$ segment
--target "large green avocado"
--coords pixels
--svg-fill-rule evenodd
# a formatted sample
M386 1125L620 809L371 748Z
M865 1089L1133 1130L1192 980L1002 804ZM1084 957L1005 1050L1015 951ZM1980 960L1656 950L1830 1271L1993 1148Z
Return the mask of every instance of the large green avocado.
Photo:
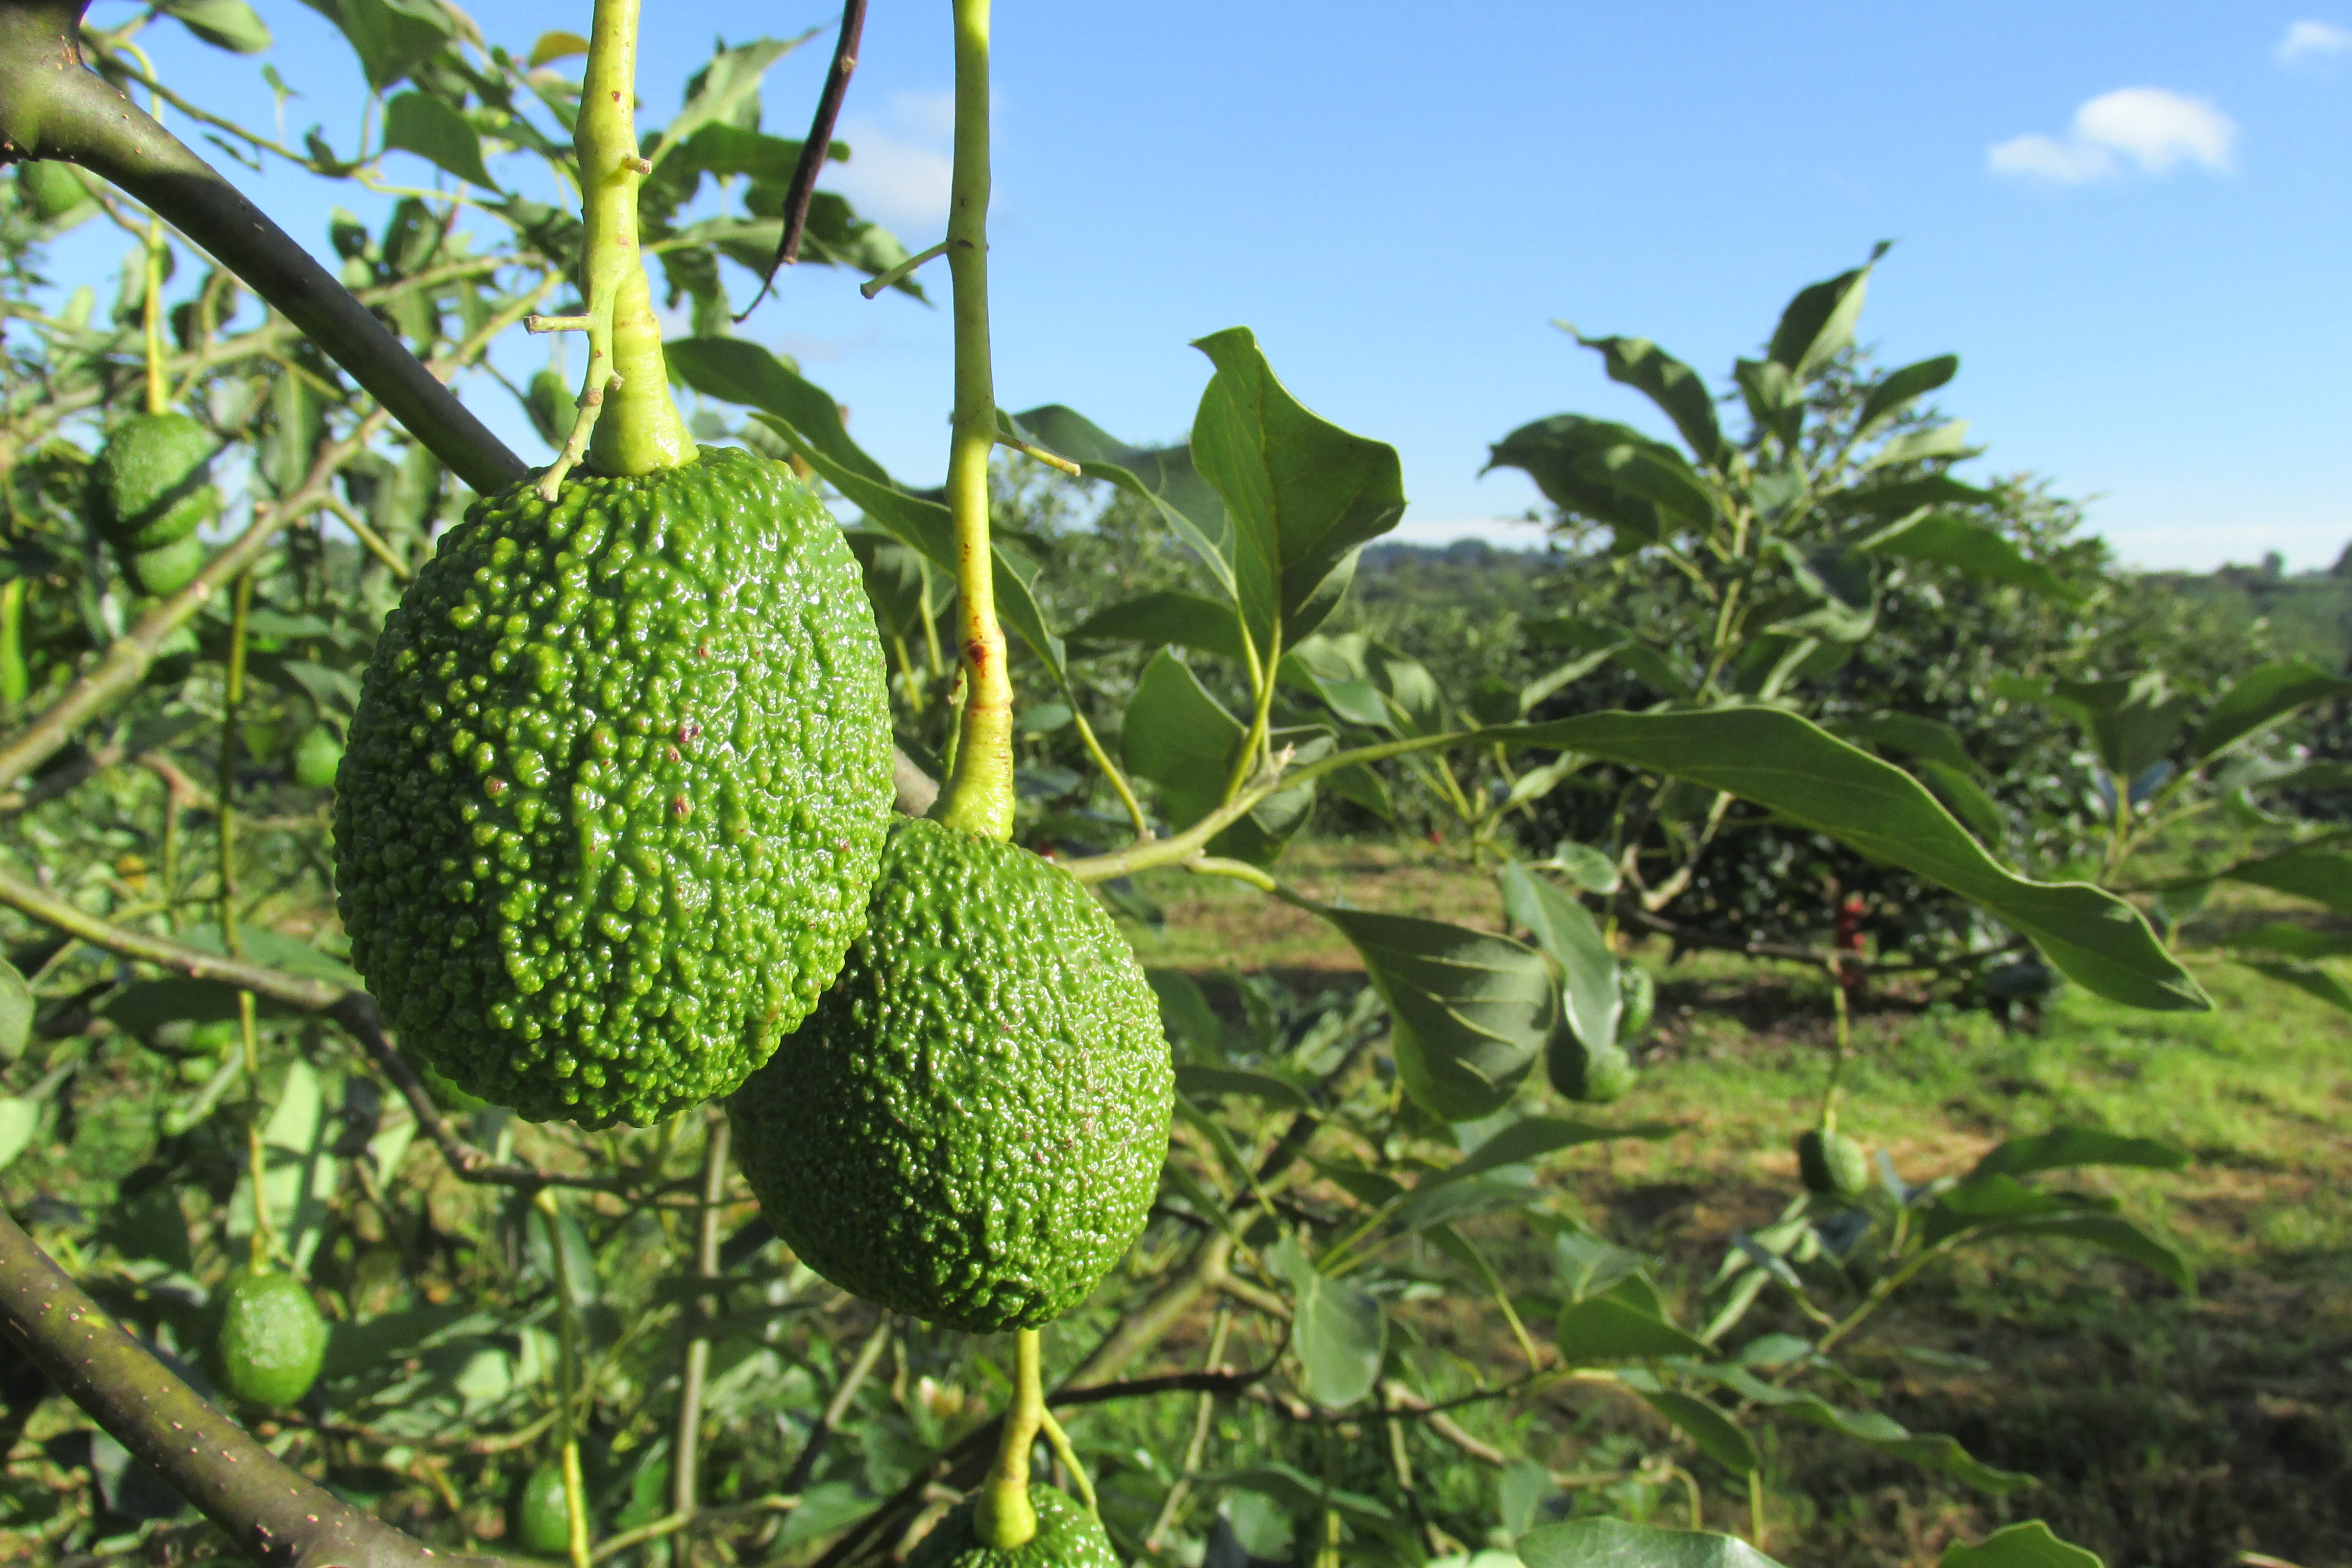
M1097 1516L1060 1490L1040 1484L1032 1486L1028 1493L1037 1519L1036 1535L1020 1547L1006 1549L991 1548L979 1542L973 1521L977 1500L968 1499L949 1512L919 1543L908 1560L908 1568L1119 1568L1120 1562Z
M811 1010L864 920L893 793L882 653L856 561L817 499L782 467L739 449L705 449L695 462L637 478L574 477L549 505L525 482L478 500L389 616L366 676L335 788L338 893L353 959L405 1047L462 1089L530 1119L646 1124L733 1089Z
M1140 1232L1167 1151L1174 1076L1154 996L1118 928L1081 883L1028 851L921 819L894 823L864 932L817 1010L731 1100L737 1160L774 1229L807 1264L836 1284L887 1308L971 1332L1039 1325L1076 1307Z
M178 544L219 512L219 497L211 481L210 465L218 443L199 422L181 412L136 415L119 425L93 461L89 477L91 519L100 534L126 556Z

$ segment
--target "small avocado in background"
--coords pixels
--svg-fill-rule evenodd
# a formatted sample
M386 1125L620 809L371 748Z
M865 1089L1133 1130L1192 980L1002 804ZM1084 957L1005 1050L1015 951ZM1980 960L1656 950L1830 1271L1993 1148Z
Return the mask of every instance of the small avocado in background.
M803 1262L837 1285L887 1309L973 1333L1043 1325L1078 1306L1141 1233L1167 1152L1174 1073L1156 997L1114 921L1084 884L1029 850L920 818L893 823L861 934L816 1010L730 1102L737 1161L771 1225Z
M290 1274L239 1268L225 1292L215 1355L225 1386L241 1401L275 1409L296 1405L316 1382L323 1361L330 1329L305 1286Z
M977 1499L968 1499L952 1509L919 1543L908 1561L908 1568L1118 1568L1120 1561L1097 1517L1066 1494L1044 1484L1032 1484L1029 1494L1038 1528L1030 1541L1016 1548L996 1549L981 1543L974 1525Z
M552 1460L540 1464L529 1474L517 1495L509 1521L518 1547L536 1557L563 1557L568 1553L570 1542L568 1506L562 1467Z
M1801 1181L1808 1191L1817 1194L1853 1197L1866 1190L1872 1176L1869 1159L1862 1144L1831 1129L1810 1129L1794 1140Z
M219 497L211 481L210 464L218 446L212 435L194 418L180 412L134 416L117 426L92 463L88 480L92 523L101 538L127 557L180 543L219 513Z
M192 534L173 543L130 554L123 561L126 573L139 592L160 598L175 593L192 582L204 568L208 553L203 540Z
M1648 1029L1655 1015L1656 984L1650 973L1621 959L1616 973L1621 1005L1616 1037L1620 1045L1630 1050Z
M341 740L331 726L322 722L312 725L298 740L291 756L291 772L295 784L310 789L332 789L345 751Z
M97 211L94 195L72 164L58 160L40 160L19 164L16 176L19 192L31 214L43 224L54 224L71 217L76 224Z

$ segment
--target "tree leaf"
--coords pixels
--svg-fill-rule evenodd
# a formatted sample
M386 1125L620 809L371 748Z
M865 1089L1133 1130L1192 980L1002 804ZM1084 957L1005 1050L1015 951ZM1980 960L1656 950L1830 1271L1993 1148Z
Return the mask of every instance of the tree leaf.
M1968 421L1956 420L1934 426L1907 432L1889 439L1868 458L1864 468L1876 468L1938 458L1955 458L1967 455Z
M1570 1365L1587 1365L1664 1357L1706 1357L1713 1352L1707 1344L1660 1318L1645 1313L1616 1296L1603 1295L1578 1302L1562 1311L1556 1332L1557 1342Z
M1405 1089L1425 1110L1446 1121L1467 1121L1491 1114L1507 1104L1532 1068L1559 1017L1559 991L1541 955L1517 942L1446 922L1309 904L1351 941L1392 1016L1392 1050Z
M2035 1520L2007 1526L1976 1545L1958 1542L1948 1547L1939 1560L1939 1568L2105 1568L2099 1555L2057 1538L2043 1521Z
M1892 246L1885 240L1874 246L1869 261L1862 267L1804 288L1786 305L1767 350L1769 360L1786 368L1796 381L1802 383L1853 342L1854 328L1864 300L1868 279L1875 264Z
M37 1101L20 1096L0 1097L0 1170L5 1170L30 1143L37 1130L41 1108Z
M167 0L159 7L206 44L237 54L250 55L267 52L273 45L272 34L262 18L245 0Z
M1309 1399L1328 1409L1342 1409L1366 1397L1377 1381L1386 1347L1386 1321L1379 1300L1366 1291L1318 1273L1294 1239L1286 1236L1266 1251L1267 1261L1286 1279L1294 1304L1292 1343L1302 1366L1302 1389Z
M1590 1052L1613 1047L1622 1002L1617 981L1618 962L1590 911L1580 903L1516 861L1505 867L1498 879L1506 912L1510 920L1529 931L1535 945L1559 965L1563 976L1562 997L1568 1025Z
M701 74L698 85L676 118L662 130L660 145L651 159L658 168L665 157L703 126L729 120L759 88L765 72L775 61L813 36L811 32L792 39L762 38L716 52Z
M2352 1013L2352 990L2328 972L2310 964L2240 959L2241 963L2270 978L2293 986L2347 1013Z
M2225 879L2263 887L2316 901L2339 913L2352 914L2352 854L2315 848L2296 850L2237 864L2220 873Z
M1673 422L1697 462L1712 467L1721 463L1730 449L1720 432L1713 395L1697 372L1645 339L1619 337L1590 338L1574 332L1579 343L1601 354L1610 379L1643 392Z
M2082 604L2084 595L2067 584L2047 566L2026 557L2008 537L1990 526L1944 514L1928 514L1901 528L1885 531L1863 546L1874 554L1952 567L1974 577L2007 584L2065 604Z
M1611 713L1476 732L1479 738L1570 751L1655 771L1739 796L1966 896L2040 944L2058 969L2096 994L2136 1006L2164 1010L2207 1009L2211 1003L2130 904L2089 884L2030 882L1997 864L1916 780L1790 713L1767 708L1727 707L1696 711L1647 714ZM2337 884L2337 896L2352 904L2352 875Z
M1750 1437L1724 1412L1712 1403L1696 1395L1665 1389L1639 1391L1641 1397L1678 1429L1690 1437L1703 1454L1739 1475L1759 1469L1760 1462Z
M1423 1178L1413 1191L1419 1193L1507 1166L1528 1163L1565 1148L1623 1138L1655 1142L1674 1135L1681 1130L1672 1123L1651 1121L1617 1128L1557 1117L1533 1116L1519 1119L1487 1137L1459 1163Z
M1202 595L1177 590L1158 590L1105 607L1068 632L1067 640L1072 643L1122 641L1176 646L1238 659L1244 655L1234 608Z
M1646 447L1673 461L1682 458L1673 447L1621 424L1565 413L1523 426L1492 447L1487 468L1516 467L1528 473L1546 498L1565 512L1606 523L1615 531L1619 552L1659 540L1663 522L1655 502L1617 486L1608 474L1597 479L1582 466L1588 458L1618 447Z
M2034 1484L2032 1477L1990 1467L1975 1459L1950 1436L1915 1434L1885 1415L1835 1407L1813 1394L1777 1387L1739 1368L1714 1367L1707 1373L1744 1397L1780 1413L1835 1432L1879 1450L1945 1474L1978 1489L1997 1494Z
M1540 1528L1520 1538L1515 1550L1526 1568L1780 1568L1780 1563L1738 1538L1713 1532L1659 1528L1611 1518L1586 1518Z
M2011 1237L2057 1237L2082 1241L2147 1267L2188 1294L2196 1291L2195 1274L2179 1251L2129 1220L2112 1215L2079 1213L2001 1221L1983 1227L1969 1238L1972 1241Z
M336 19L359 58L369 84L380 93L446 45L453 26L445 12L416 0L331 0L320 7Z
M2094 1129L2064 1127L2031 1136L2008 1140L1988 1152L1969 1173L1971 1178L1997 1174L2018 1176L2043 1171L2093 1165L2121 1166L2170 1171L2184 1168L2189 1162L2186 1152L2154 1140L2125 1136Z
M2352 935L2339 935L2284 921L2272 921L2249 931L2231 933L2225 940L2230 947L2277 953L2288 958L2309 961L2335 957L2352 956Z
M2191 744L2192 754L2201 762L2272 726L2311 702L2352 694L2352 679L2339 679L2304 658L2265 663L2244 674L2217 700L2207 714Z
M587 55L591 46L588 39L575 33L562 30L551 30L542 33L534 44L528 57L528 65L535 69L559 59Z
M0 959L0 1061L14 1061L21 1056L27 1042L37 1008L37 1000L23 974L4 959Z
M498 189L483 162L478 135L459 112L439 99L415 89L396 95L385 105L384 146L415 153L460 179L488 189Z
M1014 427L1048 450L1080 462L1085 477L1099 479L1150 502L1192 549L1229 595L1235 591L1232 529L1223 500L1196 468L1190 447L1143 448L1123 444L1067 406L1048 404L1013 416Z
M1162 808L1171 824L1180 829L1202 819L1221 805L1247 737L1247 728L1209 692L1188 666L1163 648L1147 666L1131 696L1121 724L1121 749L1128 770L1159 786ZM1277 858L1288 837L1302 826L1313 802L1312 782L1277 790L1211 841L1209 851L1265 865ZM1313 757L1331 749L1332 734L1328 729L1276 731L1273 739L1277 750L1286 743L1297 746L1302 756Z
M1305 1110L1312 1109L1312 1100L1297 1085L1269 1072L1196 1064L1180 1064L1175 1069L1177 1089L1197 1100L1204 1097L1231 1094L1255 1099L1276 1107Z
M1958 355L1948 353L1913 363L1886 374L1869 386L1857 418L1857 432L1866 432L1912 401L1951 382L1959 365Z
M1293 644L1314 629L1308 611L1328 580L1349 564L1357 547L1393 528L1404 513L1400 461L1394 447L1348 433L1304 408L1276 379L1248 328L1234 328L1194 342L1217 367L1198 407L1192 443L1194 464L1223 500L1233 529L1234 584L1246 628L1260 650Z

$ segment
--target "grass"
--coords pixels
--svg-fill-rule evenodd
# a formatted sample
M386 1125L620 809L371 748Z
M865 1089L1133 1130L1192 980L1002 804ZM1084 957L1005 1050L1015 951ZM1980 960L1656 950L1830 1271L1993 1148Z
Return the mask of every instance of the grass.
M1878 1382L1874 1405L1917 1431L1948 1431L1988 1464L2034 1473L2040 1486L1998 1500L1805 1427L1782 1430L1767 1469L1771 1551L1790 1563L1932 1563L1947 1543L2034 1516L2116 1564L2204 1568L2252 1551L2311 1568L2352 1562L2352 1019L2296 991L2191 954L2219 1006L2203 1016L2136 1013L2068 987L2026 1028L1898 994L1874 998L1858 1016L1840 1124L1916 1181L1960 1172L2000 1139L2073 1123L2164 1140L2191 1156L2180 1173L2087 1170L2074 1179L2169 1237L2197 1270L2198 1290L2186 1296L2147 1271L2070 1244L1991 1245L1927 1270L1850 1345L1852 1363ZM1797 1188L1790 1137L1810 1123L1822 1092L1833 1025L1826 980L1791 968L1703 954L1669 965L1654 947L1639 955L1662 981L1659 1017L1639 1090L1616 1110L1682 1122L1684 1134L1661 1143L1601 1145L1563 1157L1556 1176L1597 1226L1662 1258L1661 1278L1689 1294L1711 1274L1731 1232L1769 1222ZM1357 964L1323 922L1231 885L1165 873L1143 883L1169 915L1164 931L1138 933L1145 961L1199 973L1269 968L1328 984ZM1327 845L1297 850L1285 874L1318 894L1346 889L1367 907L1499 926L1492 882L1426 853ZM1581 1443L1646 1416L1589 1394L1556 1417ZM1745 1498L1719 1470L1709 1484L1706 1516L1715 1528L1744 1529ZM1906 1359L1906 1349L1973 1358L1982 1372Z

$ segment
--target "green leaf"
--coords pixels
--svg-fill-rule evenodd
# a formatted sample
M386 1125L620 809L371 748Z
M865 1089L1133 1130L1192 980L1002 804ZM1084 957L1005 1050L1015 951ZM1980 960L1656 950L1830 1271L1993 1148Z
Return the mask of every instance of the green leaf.
M764 73L775 61L813 36L813 32L787 40L763 38L717 52L700 75L699 84L677 117L663 130L659 146L651 160L658 167L668 154L703 126L730 120L752 95L756 94Z
M13 1061L20 1058L28 1040L38 1004L24 976L11 964L0 959L0 1061Z
M1564 978L1562 996L1568 1024L1590 1052L1602 1050L1614 1046L1622 1004L1617 980L1618 963L1592 915L1578 901L1517 862L1506 866L1498 878L1505 910L1510 920L1528 931L1536 946L1558 963Z
M2173 1171L2184 1168L2189 1162L2186 1152L2151 1139L2129 1137L2093 1129L2067 1127L2052 1130L2042 1134L2008 1140L1986 1153L1970 1172L1970 1178L1996 1174L2018 1176L2044 1171L2094 1165L2118 1166Z
M1122 755L1129 772L1160 786L1162 811L1178 829L1197 822L1222 805L1247 737L1247 728L1209 692L1188 666L1163 648L1147 666L1129 700L1121 725ZM1308 783L1277 790L1211 841L1210 852L1265 865L1278 857L1289 836L1302 825L1312 805L1314 786ZM1302 757L1318 756L1331 748L1331 731L1318 729L1276 731L1273 740L1278 751L1286 742L1296 746Z
M2293 986L2342 1011L2352 1014L2352 991L2333 974L2313 965L2289 963L2248 961L2241 959L2241 963L2270 978Z
M1599 1296L1574 1304L1562 1311L1556 1332L1557 1342L1571 1366L1675 1356L1705 1357L1712 1353L1709 1346L1685 1331L1613 1296Z
M1308 906L1345 934L1364 961L1369 978L1391 1009L1394 1057L1404 1088L1423 1109L1445 1121L1468 1121L1494 1113L1508 1102L1534 1065L1559 1017L1559 993L1543 956L1517 942L1444 922L1315 904Z
M1895 519L1927 507L1990 506L1997 499L1993 492L1972 487L1941 473L1895 480L1883 479L1832 492L1822 502L1823 510L1832 516Z
M1736 1473L1744 1474L1759 1469L1760 1462L1749 1436L1718 1406L1697 1396L1667 1389L1640 1391L1640 1396L1663 1416L1689 1437L1704 1455Z
M2165 758L2179 733L2191 703L2186 695L2172 691L2162 670L2129 678L2095 681L2061 680L2053 683L2049 704L2067 713L2084 729L2103 763L2120 781L2130 781L2153 763Z
M1178 1091L1196 1100L1217 1095L1239 1095L1278 1107L1303 1110L1312 1109L1312 1101L1297 1085L1268 1072L1206 1065L1182 1064L1174 1068Z
M1641 391L1673 422L1696 461L1715 467L1725 459L1730 450L1720 431L1712 394L1696 372L1648 340L1621 337L1589 338L1570 329L1580 345L1601 353L1609 378Z
M1738 1538L1712 1532L1667 1529L1608 1518L1588 1518L1544 1527L1521 1537L1515 1549L1525 1568L1780 1568L1780 1563Z
M1318 1273L1294 1239L1286 1236L1265 1252L1267 1260L1288 1282L1294 1304L1292 1344L1303 1368L1302 1389L1309 1399L1328 1409L1342 1409L1364 1398L1377 1382L1386 1346L1386 1321L1378 1299L1364 1290Z
M1839 721L1829 727L1838 735L1884 751L1891 750L1938 762L1970 774L1980 771L1958 731L1948 724L1906 713L1888 712Z
M1648 446L1615 446L1580 458L1576 465L1577 475L1589 482L1643 498L1673 513L1692 528L1706 528L1716 515L1715 493L1680 453Z
M2149 1268L2187 1294L2196 1289L2195 1274L2179 1252L2132 1222L2113 1215L2076 1213L1997 1222L1974 1232L1968 1239L1977 1241L2008 1237L2033 1238L2053 1237L2083 1241Z
M250 55L267 52L272 46L272 35L261 16L244 0L165 0L159 9L178 21L203 42L234 53Z
M2272 921L2249 931L2233 933L2226 938L2227 946L2276 953L2288 958L2308 961L2352 955L2352 935L2335 934L2284 921Z
M1797 382L1805 381L1852 342L1872 269L1892 245L1883 240L1874 246L1869 261L1862 267L1803 289L1786 305L1767 350L1769 360L1786 368Z
M1864 467L1872 468L1939 458L1955 458L1968 455L1967 436L1969 426L1965 420L1954 420L1936 426L1907 432L1891 438L1870 455Z
M2311 702L2352 694L2352 680L2335 677L2307 660L2294 659L2263 664L2242 676L2212 705L2190 745L2194 758L2207 760L2250 736L2259 733Z
M1891 1455L1950 1476L1967 1485L1997 1494L2034 1484L2032 1477L1987 1466L1972 1458L1956 1439L1947 1435L1916 1435L1885 1415L1835 1407L1813 1394L1777 1387L1739 1368L1708 1368L1709 1374L1743 1397L1789 1416L1832 1431Z
M542 33L535 42L528 57L527 65L534 69L562 58L584 56L590 49L590 41L579 34L562 30L551 30Z
M1394 447L1348 433L1308 411L1277 381L1249 330L1234 328L1195 341L1217 367L1197 410L1192 442L1194 463L1223 500L1232 524L1234 586L1244 624L1259 649L1293 644L1314 629L1309 611L1328 580L1350 564L1356 548L1395 527L1404 511L1400 462Z
M1529 1163L1565 1148L1623 1138L1655 1142L1674 1135L1681 1130L1674 1124L1652 1121L1616 1128L1558 1117L1530 1116L1516 1121L1485 1139L1458 1163L1423 1178L1414 1191L1418 1193L1507 1166Z
M0 1099L0 1170L5 1170L30 1143L37 1130L41 1109L40 1103L24 1097L11 1096Z
M290 1066L263 1134L266 1160L262 1191L273 1234L299 1268L306 1268L321 1237L340 1174L322 1082L308 1063L298 1058ZM250 1175L241 1175L227 1211L227 1235L240 1242L252 1233L254 1208Z
M453 29L446 12L417 0L330 0L320 7L335 18L358 56L370 85L380 93L446 45Z
M384 142L386 148L414 153L461 180L489 189L498 189L483 162L478 135L460 113L440 99L412 89L395 96L385 105Z
M1948 353L1914 363L1889 373L1872 384L1864 397L1857 422L1857 432L1867 432L1883 419L1891 416L1912 401L1951 382L1959 365L1958 355Z
M1972 576L2013 586L2063 603L2080 604L2084 598L2044 564L2027 558L2013 542L1993 527L1947 515L1928 514L1901 528L1886 530L1863 546L1874 554L1949 566Z
M1143 448L1123 444L1065 405L1039 405L1013 417L1015 428L1046 449L1079 462L1085 477L1101 479L1151 503L1194 551L1229 595L1235 586L1231 525L1223 500L1195 468L1190 447Z
M1721 708L1677 713L1608 713L1477 732L1479 739L1571 751L1672 775L1737 795L1966 896L2040 944L2057 968L2095 993L2128 1005L2162 1010L2205 1009L2211 1004L2130 904L2089 884L2030 882L1996 863L1924 787L1900 770L1843 742L1795 715L1766 708ZM2352 902L2352 877L2346 877L2337 895Z
M1165 1031L1172 1040L1206 1058L1223 1054L1223 1028L1197 982L1181 970L1154 967L1145 970L1145 976L1156 995Z
M2042 1521L2035 1520L2007 1526L1976 1545L1958 1542L1947 1548L1939 1560L1939 1568L2105 1568L2099 1555L2058 1539Z
M2321 849L2298 849L2231 867L2221 874L2225 879L2263 887L2316 901L2339 913L2352 914L2352 854Z
M1069 643L1123 641L1176 646L1238 659L1244 657L1240 631L1233 605L1179 590L1157 590L1102 609L1066 634Z
M1559 871L1583 890L1604 895L1616 892L1622 882L1618 861L1597 848L1570 840L1562 840L1557 845L1551 857L1543 864Z

